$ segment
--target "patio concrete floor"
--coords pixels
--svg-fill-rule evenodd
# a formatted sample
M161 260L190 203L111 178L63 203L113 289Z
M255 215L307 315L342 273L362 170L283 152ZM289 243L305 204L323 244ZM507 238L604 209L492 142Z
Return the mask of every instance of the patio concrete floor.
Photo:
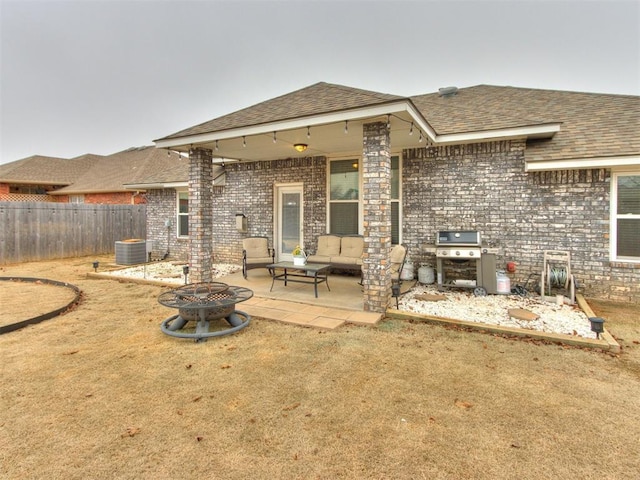
M362 288L359 284L360 276L344 274L329 274L328 284L322 283L318 285L318 298L315 297L313 284L288 282L286 287L282 281L277 281L272 285L272 279L266 267L248 271L247 280L243 278L241 271L213 280L236 286L240 286L252 290L254 294L252 298L235 306L237 310L245 312L251 316L303 326L325 329L335 329L345 324L376 325L382 318L384 314L364 311L364 300ZM120 277L91 272L87 275L93 277L115 279L132 282L157 284L174 288L180 286L173 283L128 277Z
M250 288L255 293L251 299L236 306L237 309L245 312L252 316L304 326L327 329L335 329L347 323L363 325L376 325L381 319L383 314L364 311L362 287L358 284L359 276L331 274L328 279L328 286L324 283L318 284L318 299L314 295L314 287L312 283L308 284L288 282L286 287L282 281L277 281L272 285L272 279L266 269L254 269L248 271L246 281L240 272L217 279L227 284Z

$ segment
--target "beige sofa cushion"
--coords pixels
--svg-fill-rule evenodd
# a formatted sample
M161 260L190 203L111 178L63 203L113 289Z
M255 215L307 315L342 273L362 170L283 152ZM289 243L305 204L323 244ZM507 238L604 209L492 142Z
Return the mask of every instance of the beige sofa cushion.
M331 258L330 256L322 255L309 255L307 258L307 262L310 263L330 264L331 262Z
M321 256L328 257L340 255L341 249L341 238L337 236L333 235L322 235L318 237L317 246L317 250L314 256Z
M346 257L356 259L361 259L363 255L364 247L364 237L342 237L340 253L340 257Z

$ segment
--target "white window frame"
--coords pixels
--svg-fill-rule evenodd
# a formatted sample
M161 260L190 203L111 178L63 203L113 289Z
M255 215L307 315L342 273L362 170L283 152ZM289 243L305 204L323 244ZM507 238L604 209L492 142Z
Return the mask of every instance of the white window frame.
M184 239L189 237L189 235L181 235L180 228L181 223L180 222L182 216L186 216L188 221L189 211L186 213L180 213L180 194L187 194L187 201L189 201L189 192L186 188L184 189L176 189L176 234L177 238L181 238Z
M79 194L77 195L69 195L68 198L68 203L77 204L83 204L85 203L85 199L83 194Z
M331 157L327 159L326 174L326 200L327 204L326 211L326 232L330 232L331 218L331 203L347 203L350 201L331 200L331 161L337 161L352 160L358 162L358 186L359 190L358 201L358 234L363 236L363 201L362 194L363 186L362 155L347 155L341 156ZM390 157L398 157L399 167L399 180L398 199L391 199L391 203L398 203L398 241L402 244L403 206L403 158L401 152L391 152Z
M640 176L640 171L613 171L611 179L610 212L610 257L612 261L615 261L629 263L640 263L640 257L635 257L619 256L617 253L617 221L620 219L636 219L640 220L640 215L636 214L620 216L617 214L618 194L617 188L618 184L618 178L624 176Z

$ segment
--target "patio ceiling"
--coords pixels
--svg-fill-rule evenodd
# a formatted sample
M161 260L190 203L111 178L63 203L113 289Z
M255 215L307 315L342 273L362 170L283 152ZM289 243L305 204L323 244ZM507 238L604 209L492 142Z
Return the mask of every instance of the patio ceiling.
M429 127L421 116L414 111L408 102L403 101L375 107L295 119L221 131L156 141L156 147L186 152L194 146L213 150L214 162L233 161L254 161L296 157L362 155L363 143L362 133L364 124L378 121L390 123L392 150L424 146L427 144ZM294 144L307 144L307 149L301 153L294 149Z

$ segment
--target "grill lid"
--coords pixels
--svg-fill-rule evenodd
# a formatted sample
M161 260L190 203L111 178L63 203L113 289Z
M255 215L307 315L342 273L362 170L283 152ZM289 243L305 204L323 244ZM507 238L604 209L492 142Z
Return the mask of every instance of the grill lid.
M436 246L481 246L481 241L480 232L476 231L439 231L436 238Z

